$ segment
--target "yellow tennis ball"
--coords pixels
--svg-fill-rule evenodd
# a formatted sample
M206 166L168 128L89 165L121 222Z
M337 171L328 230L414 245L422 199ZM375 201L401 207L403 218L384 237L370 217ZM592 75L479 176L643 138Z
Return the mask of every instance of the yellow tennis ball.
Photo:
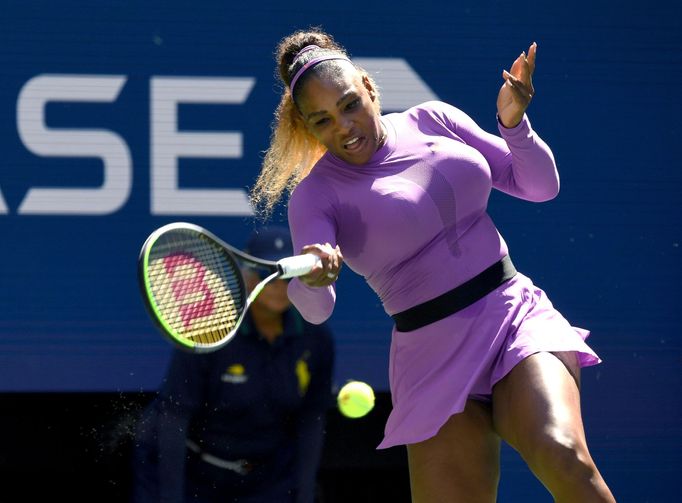
M358 418L364 416L371 411L374 406L375 400L374 390L366 383L359 381L350 381L342 387L337 396L337 401L340 412L345 416L351 418Z

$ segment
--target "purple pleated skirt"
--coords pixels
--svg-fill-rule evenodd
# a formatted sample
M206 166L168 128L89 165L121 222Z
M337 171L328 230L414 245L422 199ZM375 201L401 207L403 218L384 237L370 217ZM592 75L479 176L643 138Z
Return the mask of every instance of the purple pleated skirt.
M411 332L393 331L390 356L389 377L393 404L393 408L385 427L385 436L378 449L423 441L435 435L451 415L463 411L468 397L490 397L494 385L526 357L539 352L574 352L580 367L598 364L602 361L585 342L589 332L572 326L554 307L544 292L535 286L530 279L520 273L477 302L446 318Z

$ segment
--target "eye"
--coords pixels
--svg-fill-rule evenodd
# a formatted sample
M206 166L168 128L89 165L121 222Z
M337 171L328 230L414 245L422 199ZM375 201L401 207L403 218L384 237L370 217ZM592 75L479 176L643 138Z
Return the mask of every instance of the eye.
M314 126L319 127L323 126L327 124L329 120L328 118L321 118L314 122Z
M346 109L347 110L349 111L354 109L357 108L361 101L360 98L355 98L347 104Z

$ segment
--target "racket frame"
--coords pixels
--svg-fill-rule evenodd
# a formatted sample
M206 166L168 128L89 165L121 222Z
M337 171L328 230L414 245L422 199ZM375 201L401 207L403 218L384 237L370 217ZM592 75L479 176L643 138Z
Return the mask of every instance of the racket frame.
M168 340L181 349L195 353L207 353L216 351L227 344L236 334L250 305L262 291L269 282L282 276L284 272L277 262L258 258L244 252L230 245L206 229L198 225L186 222L173 222L160 227L151 233L142 246L138 258L138 280L145 306L155 324ZM242 273L236 275L240 290L246 297L241 311L234 327L225 337L218 341L211 343L191 343L187 338L174 335L176 331L171 327L160 313L154 301L148 274L149 256L155 242L166 233L175 230L189 230L206 236L223 248L227 256L235 264L235 269L241 272L243 263L250 267L266 269L270 274L256 285L248 294Z

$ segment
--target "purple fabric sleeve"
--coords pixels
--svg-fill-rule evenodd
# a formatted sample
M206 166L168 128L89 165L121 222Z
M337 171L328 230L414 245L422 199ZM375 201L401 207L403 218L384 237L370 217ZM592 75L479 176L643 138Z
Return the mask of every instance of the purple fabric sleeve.
M558 195L560 184L559 176L552 151L548 146L532 129L528 117L524 114L522 121L513 128L506 128L498 122L498 128L512 154L512 161L511 168L499 173L493 172L493 187L520 198L535 202L542 202L552 199Z
M328 214L327 205L322 204L327 198L320 198L307 194L308 190L305 185L301 185L292 195L289 205L288 219L293 241L294 250L297 254L306 244L324 243L328 242L332 247L336 247L336 229L334 225L332 216ZM320 324L330 317L334 308L336 297L335 287L319 288L309 287L297 278L293 278L290 282L288 288L288 296L307 322ZM319 192L315 195L319 196Z
M453 132L469 145L480 151L486 159L491 169L493 187L515 197L535 202L544 202L557 196L559 189L559 176L551 149L533 130L528 118L525 114L519 124L512 128L506 128L497 120L501 138L485 131L470 117L460 110L449 105L441 105L437 111L443 111L438 115L448 130Z

